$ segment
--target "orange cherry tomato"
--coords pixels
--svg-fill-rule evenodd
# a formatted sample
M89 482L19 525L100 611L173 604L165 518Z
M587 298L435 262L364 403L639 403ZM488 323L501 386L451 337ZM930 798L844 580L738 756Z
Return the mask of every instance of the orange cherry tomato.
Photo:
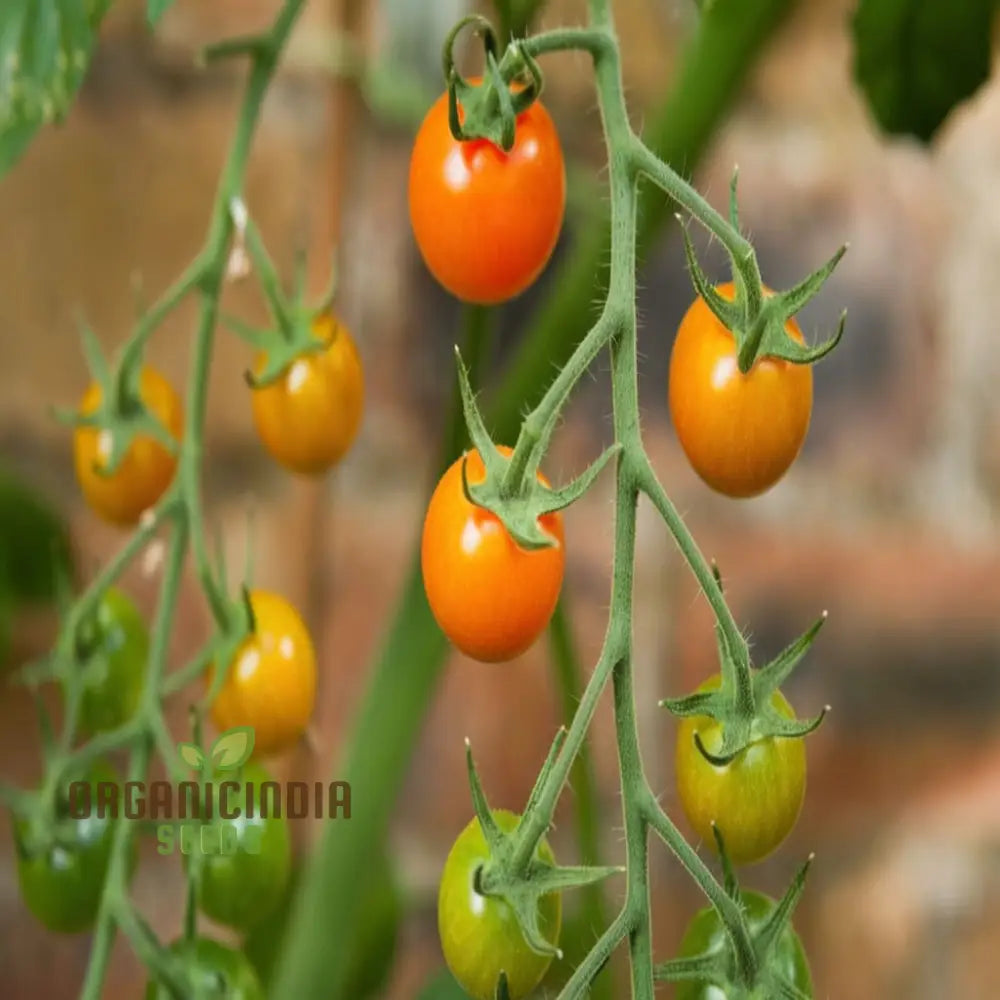
M507 661L525 651L547 626L556 605L564 573L565 557L562 518L558 512L540 517L539 525L558 542L552 547L528 551L518 546L496 515L469 502L463 494L461 457L445 471L431 498L423 527L421 555L425 591L433 614L448 638L467 655L483 662ZM470 486L483 481L486 471L478 451L468 452L467 476Z
M252 726L255 731L255 751L264 754L278 752L291 746L303 733L313 712L316 697L317 669L314 647L306 626L296 609L284 598L271 592L255 590L249 595L256 629L241 645L229 667L226 679L212 706L213 721L221 731L238 726Z
M516 118L515 144L507 154L488 140L456 141L450 133L448 118L448 93L443 94L429 110L417 134L411 158L409 178L409 205L411 222L418 247L429 270L443 287L461 300L485 304L499 303L519 294L539 277L556 244L562 224L565 202L565 175L563 154L555 126L542 104L537 100Z
M351 333L332 314L324 313L314 320L312 329L315 337L325 344L322 350L304 354L294 360L278 379L266 386L252 391L252 411L258 436L273 458L291 471L303 474L318 474L327 470L344 456L353 442L361 421L364 396L364 380L360 357ZM260 372L266 362L266 354L260 354L256 362L256 371Z
M94 427L78 426L74 433L74 459L76 474L85 498L91 508L105 520L123 526L135 525L144 511L154 506L166 490L175 474L177 458L151 436L137 435L130 444L121 462L111 476L101 473L109 458L112 445L111 432ZM144 404L177 441L182 437L183 413L181 401L170 383L154 368L144 367L140 374L140 395ZM93 413L102 402L102 389L97 383L92 383L82 398L79 410L82 415Z
M698 475L713 489L734 498L758 496L776 483L792 465L806 438L812 410L812 367L773 358L759 358L747 374L739 372L735 339L699 296L682 319L672 351L668 387L671 416L685 454ZM801 343L804 339L796 322L791 318L786 324L787 333ZM733 283L717 285L719 293L730 300L733 296Z

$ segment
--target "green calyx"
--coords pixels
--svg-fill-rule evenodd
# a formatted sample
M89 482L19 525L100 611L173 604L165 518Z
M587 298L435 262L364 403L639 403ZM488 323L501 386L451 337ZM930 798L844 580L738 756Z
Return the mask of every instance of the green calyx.
M58 408L53 411L57 419L66 425L92 427L108 435L108 446L101 449L105 459L95 465L95 473L107 477L116 472L136 437L151 437L173 455L178 453L178 443L169 431L147 407L141 397L140 386L143 362L142 343L136 338L125 345L116 364L109 365L95 333L82 318L79 322L85 356L92 379L100 388L101 398L96 408L86 414Z
M294 287L290 296L285 292L259 231L241 201L236 199L230 207L237 236L237 248L246 251L260 282L273 322L272 326L265 328L255 327L234 316L224 314L220 319L231 331L265 356L259 371L245 371L245 379L252 389L264 388L278 380L295 360L307 354L320 352L329 346L329 341L316 336L313 326L317 317L330 310L337 291L337 276L335 266L331 271L327 286L318 302L309 302L306 293L307 264L304 254L299 254L296 261Z
M826 263L792 288L782 292L772 292L762 284L754 252L748 243L744 252L737 255L729 246L735 295L730 299L720 294L701 268L686 227L679 215L688 268L694 288L718 320L733 334L737 347L737 360L740 371L746 375L759 358L769 357L801 365L814 364L832 351L842 338L847 312L842 313L836 331L832 337L813 347L804 344L789 334L786 324L818 293L848 249L846 244L841 246ZM739 234L739 220L736 190L738 173L734 172L730 187L729 220L733 229Z
M457 141L485 139L507 152L514 146L517 116L525 111L539 96L543 87L543 77L538 64L519 41L512 40L501 58L497 35L491 23L481 15L469 15L458 22L449 33L443 46L443 71L448 90L450 131ZM486 65L481 84L474 84L463 78L455 68L454 47L458 36L467 26L473 26L483 41ZM512 90L511 85L516 83L521 85Z
M712 942L702 953L659 963L654 968L654 979L659 981L686 982L714 986L729 1000L811 1000L811 996L788 978L788 959L780 953L788 947L788 936L793 934L791 919L803 891L812 856L800 867L781 900L776 904L757 893L742 891L737 881L720 832L713 828L723 868L725 893L740 909L749 931L749 952L738 952L735 942L744 937L729 925L724 909L714 906L719 922L727 930L721 945Z
M714 766L723 767L754 743L770 738L801 738L818 728L829 710L828 706L810 720L790 719L777 710L770 697L792 673L814 641L827 617L825 613L800 637L768 664L758 669L749 667L745 642L734 650L723 629L717 625L716 632L721 668L721 684L717 690L698 691L685 697L661 700L660 704L677 716L706 716L717 720L721 727L722 741L717 752L709 752L697 733L694 738L700 752Z
M566 739L567 731L560 727L517 828L511 833L505 833L497 823L487 800L474 764L470 743L466 741L467 766L474 809L490 852L490 861L481 867L475 888L481 895L500 897L512 908L526 942L537 953L562 958L561 950L543 934L539 920L541 898L552 893L595 883L611 875L624 872L625 868L612 866L557 866L540 859L538 849L543 835L535 836L533 845L523 843L528 834L525 819L538 808L540 793ZM526 862L519 861L528 846Z
M567 507L583 495L610 459L622 449L619 443L607 448L582 474L560 489L553 489L543 483L538 476L538 468L555 426L558 409L536 426L529 417L523 425L517 444L508 457L499 450L490 437L475 399L464 363L456 347L457 366L464 416L471 440L482 459L486 473L484 481L473 484L467 480L465 461L462 467L463 491L470 502L491 512L500 520L518 545L528 550L555 546L558 541L540 525L539 518Z

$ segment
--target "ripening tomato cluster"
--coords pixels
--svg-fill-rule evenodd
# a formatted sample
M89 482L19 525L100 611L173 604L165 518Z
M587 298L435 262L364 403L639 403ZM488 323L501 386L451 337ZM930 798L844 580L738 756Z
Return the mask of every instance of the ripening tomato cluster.
M552 120L538 100L517 116L514 145L507 153L486 139L457 140L450 131L447 92L430 108L415 139L409 173L409 211L417 246L431 274L452 294L468 303L499 304L523 292L541 274L557 242L566 200L563 155ZM812 408L812 368L767 356L759 357L745 374L739 370L737 340L699 296L684 315L671 354L668 385L669 410L681 445L694 470L712 488L732 498L754 497L772 487L788 470L804 444ZM484 662L506 661L524 652L547 627L559 596L566 559L561 514L547 514L538 521L555 545L531 551L520 548L496 515L469 500L462 485L482 483L486 472L480 453L473 449L445 470L430 499L423 526L421 561L425 592L434 617L451 642L466 655ZM753 744L726 765L715 766L696 748L696 733L710 754L720 746L722 728L714 718L683 718L677 730L676 783L685 813L702 840L714 845L713 823L722 831L731 861L750 864L772 852L794 826L805 794L805 752L802 740L769 738ZM475 818L456 840L446 863L439 891L438 919L443 951L452 974L471 997L493 1000L500 970L506 971L511 998L525 997L541 981L550 959L529 947L506 901L481 894L476 874L490 856L479 823ZM687 932L683 954L693 955L724 936L714 909L698 915ZM808 984L808 967L790 928L780 946L792 982ZM557 893L543 901L539 924L558 942L560 905ZM750 893L751 918L761 923L774 904ZM771 704L789 718L793 710L777 691ZM684 997L708 996L706 984L690 983ZM514 829L517 816L496 812L502 830ZM803 336L793 319L785 329L799 343ZM733 299L732 283L716 288L723 298ZM540 855L551 863L551 851L543 842ZM715 676L702 689L719 685Z
M315 476L329 469L347 453L358 431L363 407L363 373L352 335L331 313L323 312L313 320L310 331L317 345L294 358L274 381L252 389L251 406L256 433L271 456L292 472ZM303 734L314 709L318 676L313 641L298 611L283 596L254 589L247 594L252 628L234 653L211 713L218 728L253 727L257 755L276 754L291 747ZM58 800L59 837L52 844L15 818L19 879L27 907L51 930L74 933L92 926L101 901L116 820L109 816L70 817L66 800ZM212 821L220 827L216 842L236 848L200 858L198 904L216 922L248 934L287 901L292 859L290 834L285 817L259 815ZM111 586L77 631L73 668L81 670L78 727L86 735L117 729L131 720L141 704L147 677L150 635L136 605L119 589ZM114 443L112 429L80 424L74 434L75 467L83 494L94 511L109 522L129 527L165 496L178 469L177 451L148 434L135 434L113 472L107 471ZM204 984L230 997L254 1000L265 995L252 964L244 954L204 937L172 946ZM172 386L156 369L146 366L139 373L139 395L145 408L180 446L184 423L182 403ZM83 417L95 413L102 404L102 388L95 382L86 391L78 410ZM256 799L268 773L256 760L243 768L239 780L253 782ZM107 761L98 760L83 778L93 784L118 780ZM149 984L149 999L169 995L164 986ZM269 360L263 351L255 360L255 371L262 372Z
M251 406L255 431L268 453L287 470L304 475L319 475L329 470L344 457L356 437L361 421L364 399L364 378L359 354L351 333L332 313L323 311L312 320L311 333L317 347L294 358L274 381L251 390ZM177 469L177 455L150 435L136 433L114 471L108 472L113 446L112 430L81 423L74 433L74 463L80 487L90 507L103 519L123 527L135 526L144 512L154 507L168 490ZM139 375L139 394L143 405L179 446L182 436L184 419L182 402L172 385L157 369L145 365ZM101 386L95 382L88 387L79 406L80 417L94 414L104 401ZM254 362L258 373L267 365L267 352L260 352Z

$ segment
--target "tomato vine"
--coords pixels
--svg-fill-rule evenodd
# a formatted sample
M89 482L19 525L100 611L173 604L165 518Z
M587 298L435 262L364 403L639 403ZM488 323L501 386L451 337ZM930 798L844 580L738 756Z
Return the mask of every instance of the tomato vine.
M524 812L517 821L497 826L468 753L473 804L489 857L475 874L477 891L509 901L528 940L538 942L537 902L567 888L591 884L620 870L592 864L575 869L536 862L561 793L580 754L598 701L611 684L620 768L625 850L626 902L564 984L560 998L583 997L616 948L628 941L632 996L652 1000L655 978L721 977L723 961L705 953L685 963L654 963L649 901L649 833L659 836L707 896L730 945L725 973L749 999L766 987L794 1000L806 995L767 964L802 889L803 870L760 928L748 920L717 828L726 879L722 885L662 809L645 776L639 742L633 681L632 627L637 505L645 495L659 512L715 614L721 676L719 688L664 702L678 716L714 718L722 733L709 749L694 735L698 752L709 766L725 767L762 740L801 740L823 717L800 722L772 706L781 684L806 652L823 619L769 665L752 667L748 646L725 600L719 573L707 563L661 483L644 449L639 426L636 284L640 189L649 183L709 230L731 256L735 295L722 298L702 273L685 232L689 266L697 294L735 339L739 371L746 374L762 356L810 365L835 346L844 326L826 343L811 349L787 336L787 322L826 280L844 250L790 291L771 293L764 288L753 248L739 230L734 181L730 218L720 215L632 129L628 117L610 0L588 0L589 24L509 40L502 52L487 30L487 68L481 93L448 70L450 124L455 141L486 137L509 150L516 139L515 120L536 98L542 82L536 59L572 49L590 55L608 156L610 267L603 310L520 426L513 449L499 450L489 438L461 356L458 367L462 409L469 434L482 459L483 476L465 477L466 458L458 464L464 499L490 512L523 548L543 549L554 542L538 520L577 499L609 463L615 474L614 564L605 643L568 727L559 731ZM302 323L302 299L286 302L265 249L239 197L261 101L305 0L286 0L271 29L262 35L226 41L205 51L206 59L248 57L251 69L234 139L221 177L204 245L190 266L142 318L123 351L106 417L125 433L155 430L129 393L146 343L161 321L190 293L201 300L175 478L132 536L65 614L54 658L59 659L127 564L166 526L169 530L161 592L150 639L146 686L133 717L74 748L83 689L80 679L68 682L66 720L58 739L46 738L46 777L38 795L2 788L6 801L41 825L53 824L58 793L68 776L114 750L129 749L128 781L144 781L155 750L174 774L179 767L163 715L162 700L221 663L228 663L254 629L254 605L246 588L239 599L230 599L209 553L202 513L200 476L208 381L221 296L235 238L250 255L281 334L262 356L252 385L261 390L281 376L290 358L328 347ZM198 969L184 954L196 950L195 913L201 876L198 855L192 856L184 945L164 948L133 907L127 893L135 828L122 822L115 827L82 1000L99 997L115 932L120 928L159 983L178 995L196 995ZM577 481L558 491L537 482L538 468L563 407L581 378L604 349L611 355L614 443ZM295 928L314 919L346 856L385 827L389 799L384 795L362 823L351 825L337 851L324 842L294 910L290 944L278 971L277 996L311 996L326 980L327 956ZM167 644L177 609L183 563L189 550L215 622L215 635L188 665L167 673ZM407 718L386 750L364 747L375 772L390 776L430 687L420 674L394 694ZM467 347L473 378L488 319L481 308L471 306ZM535 4L500 4L504 31L526 22ZM360 735L387 721L379 706L369 700L357 726ZM427 662L445 653L441 636L425 632ZM103 368L92 335L84 334L92 369ZM226 680L222 670L213 673L207 701L213 700ZM235 331L259 348L259 332L235 322ZM292 468L326 463L310 455L286 460ZM388 649L408 630L405 614L396 623ZM335 902L348 914L357 901L346 895ZM556 238L546 231L540 267ZM460 122L458 101L468 101L470 115ZM496 995L505 996L510 985L501 973ZM420 579L411 577L406 607ZM531 622L532 637L546 624Z

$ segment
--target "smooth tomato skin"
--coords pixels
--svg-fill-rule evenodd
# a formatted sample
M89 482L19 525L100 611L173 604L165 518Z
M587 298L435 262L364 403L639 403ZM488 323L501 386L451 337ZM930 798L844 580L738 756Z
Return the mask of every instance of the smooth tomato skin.
M149 650L149 637L146 623L135 605L125 593L116 587L110 587L102 597L93 616L83 625L79 639L80 653L86 670L96 656L104 660L104 672L92 673L83 690L78 723L84 732L93 733L117 728L129 720L137 709L144 689Z
M421 556L425 592L435 618L452 643L469 656L486 663L510 660L530 647L548 624L558 599L564 573L565 557L562 517L558 512L540 517L539 524L559 542L553 547L529 551L519 548L496 515L469 502L463 494L461 457L443 475L430 500L423 528ZM478 451L468 452L467 478L471 485L483 481L486 471Z
M722 953L728 946L726 931L714 908L708 907L696 913L687 927L680 946L678 957L683 958L695 957L707 952ZM789 924L780 936L772 953L770 968L779 972L807 996L813 996L813 990L809 965L800 939ZM764 924L777 905L773 900L757 892L745 890L741 893L751 933ZM723 993L714 985L697 981L678 981L675 988L675 1000L725 1000Z
M706 716L692 716L679 719L676 742L675 769L678 792L685 814L697 834L714 849L715 841L711 825L714 820L724 838L727 853L734 864L755 863L770 854L785 838L794 826L804 800L806 777L806 757L804 740L800 738L767 738L751 745L724 767L715 767L704 758L693 740L696 732L709 753L719 752L722 733L718 721ZM787 718L794 718L794 711L780 691L774 691L771 704ZM717 673L698 687L698 692L719 688L720 678Z
M289 470L304 475L318 475L328 470L346 454L355 438L361 422L364 400L364 375L356 344L348 329L331 314L325 313L313 320L313 336L325 344L324 349L298 357L274 383L251 391L252 411L258 437L274 459ZM261 353L256 360L256 371L262 371L267 357Z
M94 427L78 426L74 432L74 461L77 478L87 503L102 518L121 527L135 525L144 511L154 506L166 490L174 476L177 458L152 437L141 435L134 438L115 472L110 477L99 473L109 457L110 441L107 433ZM183 411L180 399L170 383L153 367L144 367L140 374L140 395L144 403L177 441L182 437ZM84 415L94 412L102 401L102 392L98 383L92 383L81 400L79 412Z
M715 490L733 498L747 498L762 494L783 477L801 450L808 431L812 407L812 367L767 357L758 359L747 375L740 372L737 364L735 340L699 296L681 321L671 354L668 384L669 405L673 424L685 454L698 475ZM802 333L793 318L785 326L791 337L802 343ZM733 298L732 282L716 286L722 296Z
M60 933L78 933L90 928L96 917L109 864L115 821L107 815L100 817L94 812L85 818L69 818L68 808L61 818L71 831L72 847L52 845L38 854L29 854L24 845L26 827L20 819L14 822L18 877L21 893L29 910L49 930ZM98 761L89 770L85 778L95 790L98 782L113 782L119 779L107 762ZM97 801L95 791L91 801Z
M545 266L558 240L565 208L565 173L563 153L553 121L538 100L517 117L514 147L507 154L487 140L455 141L448 124L448 97L446 92L431 106L416 136L409 171L409 212L414 235L424 261L437 281L460 300L492 305L513 298L534 282Z
M474 817L457 838L447 858L440 883L438 906L439 934L446 963L458 983L474 1000L493 1000L500 971L506 972L511 1000L526 996L539 984L551 962L553 956L536 954L525 940L513 910L503 899L480 895L475 888L475 877L478 869L489 860L489 850L478 819ZM561 926L561 895L552 892L540 900L540 927L546 939L557 945ZM493 810L493 817L504 832L511 832L516 826L520 817L506 810ZM544 839L536 850L536 858L554 865L554 855Z
M216 922L244 931L266 919L282 902L291 872L292 852L288 821L284 816L261 817L260 812L260 789L263 782L273 780L260 764L250 763L242 768L242 783L252 783L255 808L253 817L246 816L245 801L246 792L243 787L229 797L229 804L239 809L240 815L233 819L215 819L212 824L216 828L228 827L235 835L235 851L203 854L201 864L201 883L200 902L203 912ZM214 782L217 803L221 782L237 779L221 772Z
M193 942L177 941L172 944L170 950L186 959L193 974L194 983L201 986L200 996L220 1000L265 1000L265 993L251 964L242 952L223 945L212 939L198 936ZM173 1000L173 993L165 986L150 980L145 993L145 1000Z
M221 689L212 706L213 722L222 731L238 726L252 726L255 731L255 752L266 755L286 749L295 743L305 730L315 705L317 674L315 650L307 628L297 610L281 596L267 591L255 590L249 595L255 622L255 630L238 649Z

